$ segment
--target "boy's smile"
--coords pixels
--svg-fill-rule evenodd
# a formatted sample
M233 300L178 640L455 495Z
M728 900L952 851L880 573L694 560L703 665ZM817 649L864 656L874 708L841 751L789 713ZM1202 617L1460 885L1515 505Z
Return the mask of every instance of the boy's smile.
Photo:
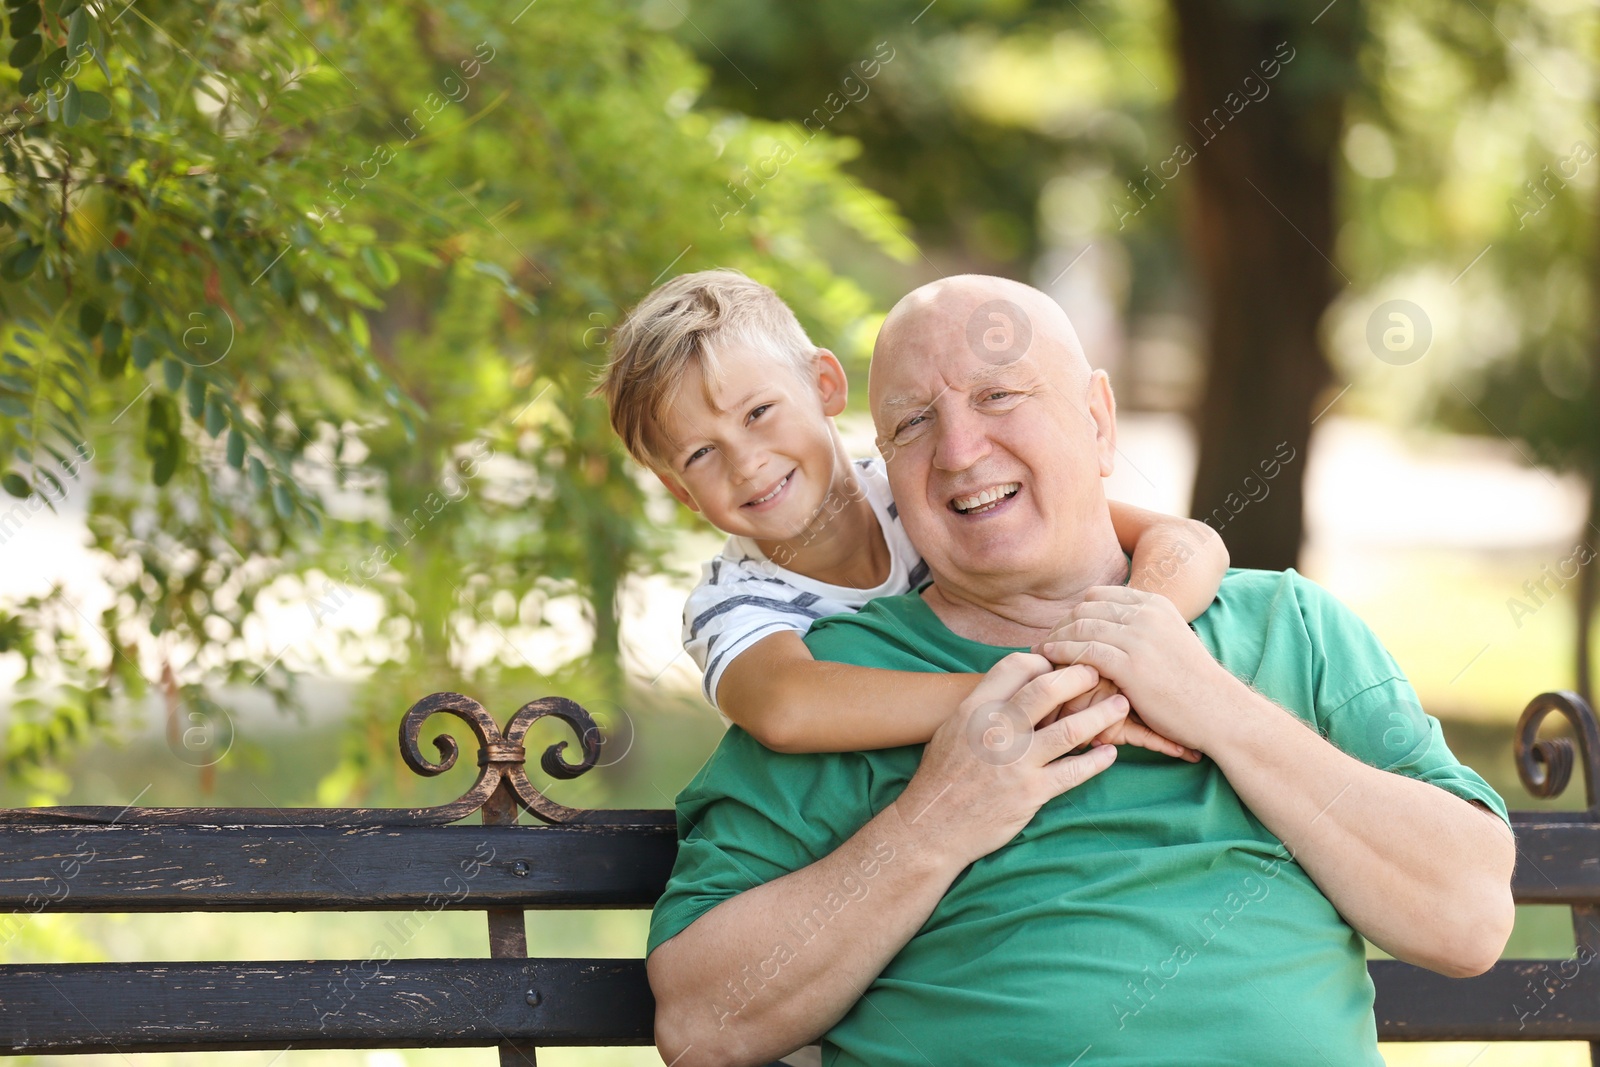
M809 370L798 369L779 358L732 341L718 352L715 376L704 385L692 370L662 414L658 428L660 465L655 473L674 496L724 532L754 539L770 554L778 547L806 536L813 525L833 517L826 500L851 467L829 418L843 410L847 393L844 371L830 352L818 350Z

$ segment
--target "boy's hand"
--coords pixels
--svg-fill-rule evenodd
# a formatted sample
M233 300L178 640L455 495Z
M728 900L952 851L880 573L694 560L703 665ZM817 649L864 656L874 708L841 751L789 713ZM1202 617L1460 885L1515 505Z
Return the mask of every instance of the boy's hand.
M1129 744L1194 763L1199 762L1203 755L1198 751L1179 744L1153 730L1138 717L1136 712L1130 712L1126 718L1114 724L1091 740L1091 745L1106 744L1118 745ZM1040 722L1040 727L1048 725L1062 716L1074 713L1122 691L1107 678L1101 677L1094 688L1069 701ZM1055 639L1054 632L1047 641Z

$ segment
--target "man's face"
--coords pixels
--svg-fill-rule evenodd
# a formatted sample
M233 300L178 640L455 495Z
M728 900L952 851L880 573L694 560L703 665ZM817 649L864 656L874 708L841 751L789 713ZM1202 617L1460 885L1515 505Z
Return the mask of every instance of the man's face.
M980 582L997 577L1007 588L1038 590L1060 575L1092 523L1107 516L1101 478L1111 472L1114 449L1114 404L1104 372L1090 372L1059 309L1011 304L1026 319L1027 351L996 354L973 340L987 334L968 325L995 302L996 293L982 283L947 284L890 317L874 358L870 388L875 422L902 522L936 577L955 576Z
M693 369L661 418L656 449L662 460L656 474L677 499L725 532L768 542L788 540L801 534L821 509L833 482L835 440L828 417L843 409L847 392L843 371L832 354L820 349L810 376L777 359L730 343L719 357L720 381L713 383L709 401Z

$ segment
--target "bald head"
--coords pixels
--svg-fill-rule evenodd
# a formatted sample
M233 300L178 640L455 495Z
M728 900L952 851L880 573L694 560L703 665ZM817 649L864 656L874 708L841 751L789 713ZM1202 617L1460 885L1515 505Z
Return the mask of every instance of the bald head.
M1112 472L1115 447L1115 404L1106 373L1090 369L1073 326L1057 303L1034 288L1004 278L966 275L943 279L913 291L894 307L879 333L868 381L871 408L899 517L944 596L956 592L968 604L1001 605L1018 596L1063 597L1106 578L1122 561L1100 481Z
M884 385L907 360L926 359L930 354L955 345L964 346L984 364L998 366L1024 359L1032 361L1043 376L1076 397L1087 385L1092 372L1073 326L1059 304L1038 289L1010 279L984 275L956 275L925 284L903 297L888 314L878 334L869 373L869 396L875 420L880 421L880 405L897 408L912 398L886 395Z

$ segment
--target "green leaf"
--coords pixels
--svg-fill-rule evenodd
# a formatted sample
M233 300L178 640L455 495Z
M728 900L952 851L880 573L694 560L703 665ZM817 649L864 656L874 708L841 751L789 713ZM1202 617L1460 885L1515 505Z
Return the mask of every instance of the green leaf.
M182 457L182 440L176 406L170 397L154 393L150 401L144 438L144 451L153 460L152 481L157 486L165 485L176 471Z
M9 54L8 59L9 65L20 70L38 56L42 48L42 38L36 33L29 33L18 39Z
M101 343L103 349L115 349L120 348L123 337L123 330L120 322L113 319L107 319L101 331Z
M128 358L127 352L119 345L104 345L101 351L98 368L100 377L104 380L111 380L122 376L126 369Z
M399 280L399 268L393 257L386 251L369 245L360 249L360 258L370 274L381 288L389 288Z
M191 419L198 421L204 416L206 400L206 386L204 380L198 375L191 375L186 384L186 397L188 404L188 412Z
M0 202L0 225L16 227L21 221L16 212L3 202Z
M88 13L81 9L72 13L68 20L68 35L66 47L70 55L77 55L86 42L88 30L89 18Z
M84 117L94 121L104 121L110 118L111 112L111 101L101 93L90 90L84 90L79 93L81 110Z
M226 460L229 466L236 470L242 470L245 456L245 439L242 433L236 428L232 428L229 432L226 447Z
M144 370L150 366L157 354L157 347L153 339L147 334L140 334L133 339L132 346L132 360L136 369Z
M82 5L83 0L60 0L56 10L58 16L64 18L76 12Z
M185 366L176 359L168 357L162 360L162 371L167 388L175 393L184 382Z
M27 498L32 491L27 481L15 472L6 472L0 479L0 486L8 493L14 497L21 499Z
M33 243L31 239L23 239L0 263L0 276L12 281L21 281L31 273L43 251L43 246Z
M36 4L25 4L16 10L11 16L9 29L12 37L18 39L33 32L38 26L42 17L42 8Z
M280 517L287 519L293 514L294 506L292 495L284 483L280 482L273 486L272 497L274 508Z
M269 271L271 288L286 303L292 302L295 296L296 288L292 274L281 262Z
M105 322L105 316L104 309L97 303L90 301L80 305L78 316L79 331L88 339L92 341L95 335L100 332Z
M257 490L264 489L267 483L267 471L258 457L251 455L248 459L248 472L250 480Z
M147 319L150 309L149 303L143 295L137 291L131 291L124 297L119 317L130 327L136 328L142 326Z
M75 84L69 83L66 88L63 99L61 113L63 124L70 128L76 126L81 114L80 94Z
M27 404L17 398L9 396L0 396L0 413L12 418L25 419L31 415L31 410Z
M204 426L208 435L213 438L217 437L228 424L227 411L220 398L212 394L207 400L204 413Z

